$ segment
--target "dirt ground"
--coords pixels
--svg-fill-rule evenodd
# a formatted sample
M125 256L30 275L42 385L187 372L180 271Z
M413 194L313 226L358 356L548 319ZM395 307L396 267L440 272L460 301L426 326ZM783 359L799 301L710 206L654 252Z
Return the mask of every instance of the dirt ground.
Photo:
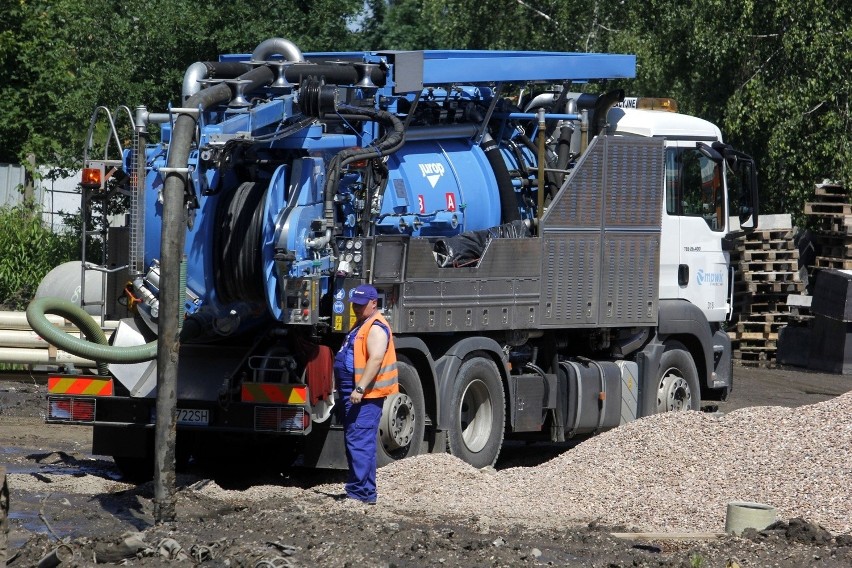
M9 566L92 566L97 563L136 566L170 566L181 559L185 565L245 567L324 566L451 566L716 567L772 566L782 568L809 566L852 567L852 535L833 535L804 519L785 521L762 531L747 530L741 537L714 534L646 535L631 533L633 527L574 526L548 530L534 530L505 521L457 518L451 510L428 519L415 517L393 507L391 495L382 496L375 507L337 499L322 488L343 482L340 472L294 471L279 475L196 472L178 476L175 523L154 524L153 484L133 485L123 483L110 459L88 454L91 440L88 428L44 424L45 386L39 381L0 381L0 462L10 473L11 504ZM721 413L752 405L795 406L822 401L852 390L852 377L811 373L796 369L737 368L735 389L730 400L717 406ZM536 451L524 446L506 448L497 467L539 464L557 451L550 444ZM284 486L286 497L264 498L252 489L271 485ZM224 499L206 486L231 490Z

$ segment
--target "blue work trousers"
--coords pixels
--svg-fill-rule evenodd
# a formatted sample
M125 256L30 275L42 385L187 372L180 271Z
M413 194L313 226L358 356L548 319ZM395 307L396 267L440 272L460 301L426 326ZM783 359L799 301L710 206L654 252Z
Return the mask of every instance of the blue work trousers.
M347 395L344 399L344 437L347 459L349 467L348 480L345 486L346 495L351 498L370 503L375 503L377 499L376 484L376 457L378 428L382 413L384 398L372 399L364 399L358 404L352 404Z

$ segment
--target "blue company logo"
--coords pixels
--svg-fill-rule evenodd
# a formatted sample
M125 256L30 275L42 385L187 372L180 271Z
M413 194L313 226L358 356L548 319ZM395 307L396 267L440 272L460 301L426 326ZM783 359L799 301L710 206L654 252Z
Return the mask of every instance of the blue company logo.
M333 309L334 313L338 314L342 314L344 311L344 303L341 301L335 301L333 304Z
M722 272L706 272L702 269L698 269L696 276L698 285L722 286L724 277Z

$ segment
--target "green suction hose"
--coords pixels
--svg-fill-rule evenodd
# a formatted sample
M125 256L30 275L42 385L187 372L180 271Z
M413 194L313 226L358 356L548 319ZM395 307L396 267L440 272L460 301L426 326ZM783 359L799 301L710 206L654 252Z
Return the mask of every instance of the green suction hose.
M108 375L107 363L136 363L155 359L157 355L157 342L153 341L143 345L123 347L110 346L104 333L95 320L80 307L64 299L49 297L32 300L26 311L27 321L35 332L49 343L75 355L97 361L99 374ZM46 314L57 315L67 319L77 326L86 338L85 340L71 336L56 327L47 320Z

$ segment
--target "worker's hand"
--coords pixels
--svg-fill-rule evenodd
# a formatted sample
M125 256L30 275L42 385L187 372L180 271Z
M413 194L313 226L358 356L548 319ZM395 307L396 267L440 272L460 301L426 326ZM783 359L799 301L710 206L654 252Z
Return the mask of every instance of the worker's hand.
M363 394L356 391L352 391L350 395L350 402L353 404L357 404L361 402L363 398Z

